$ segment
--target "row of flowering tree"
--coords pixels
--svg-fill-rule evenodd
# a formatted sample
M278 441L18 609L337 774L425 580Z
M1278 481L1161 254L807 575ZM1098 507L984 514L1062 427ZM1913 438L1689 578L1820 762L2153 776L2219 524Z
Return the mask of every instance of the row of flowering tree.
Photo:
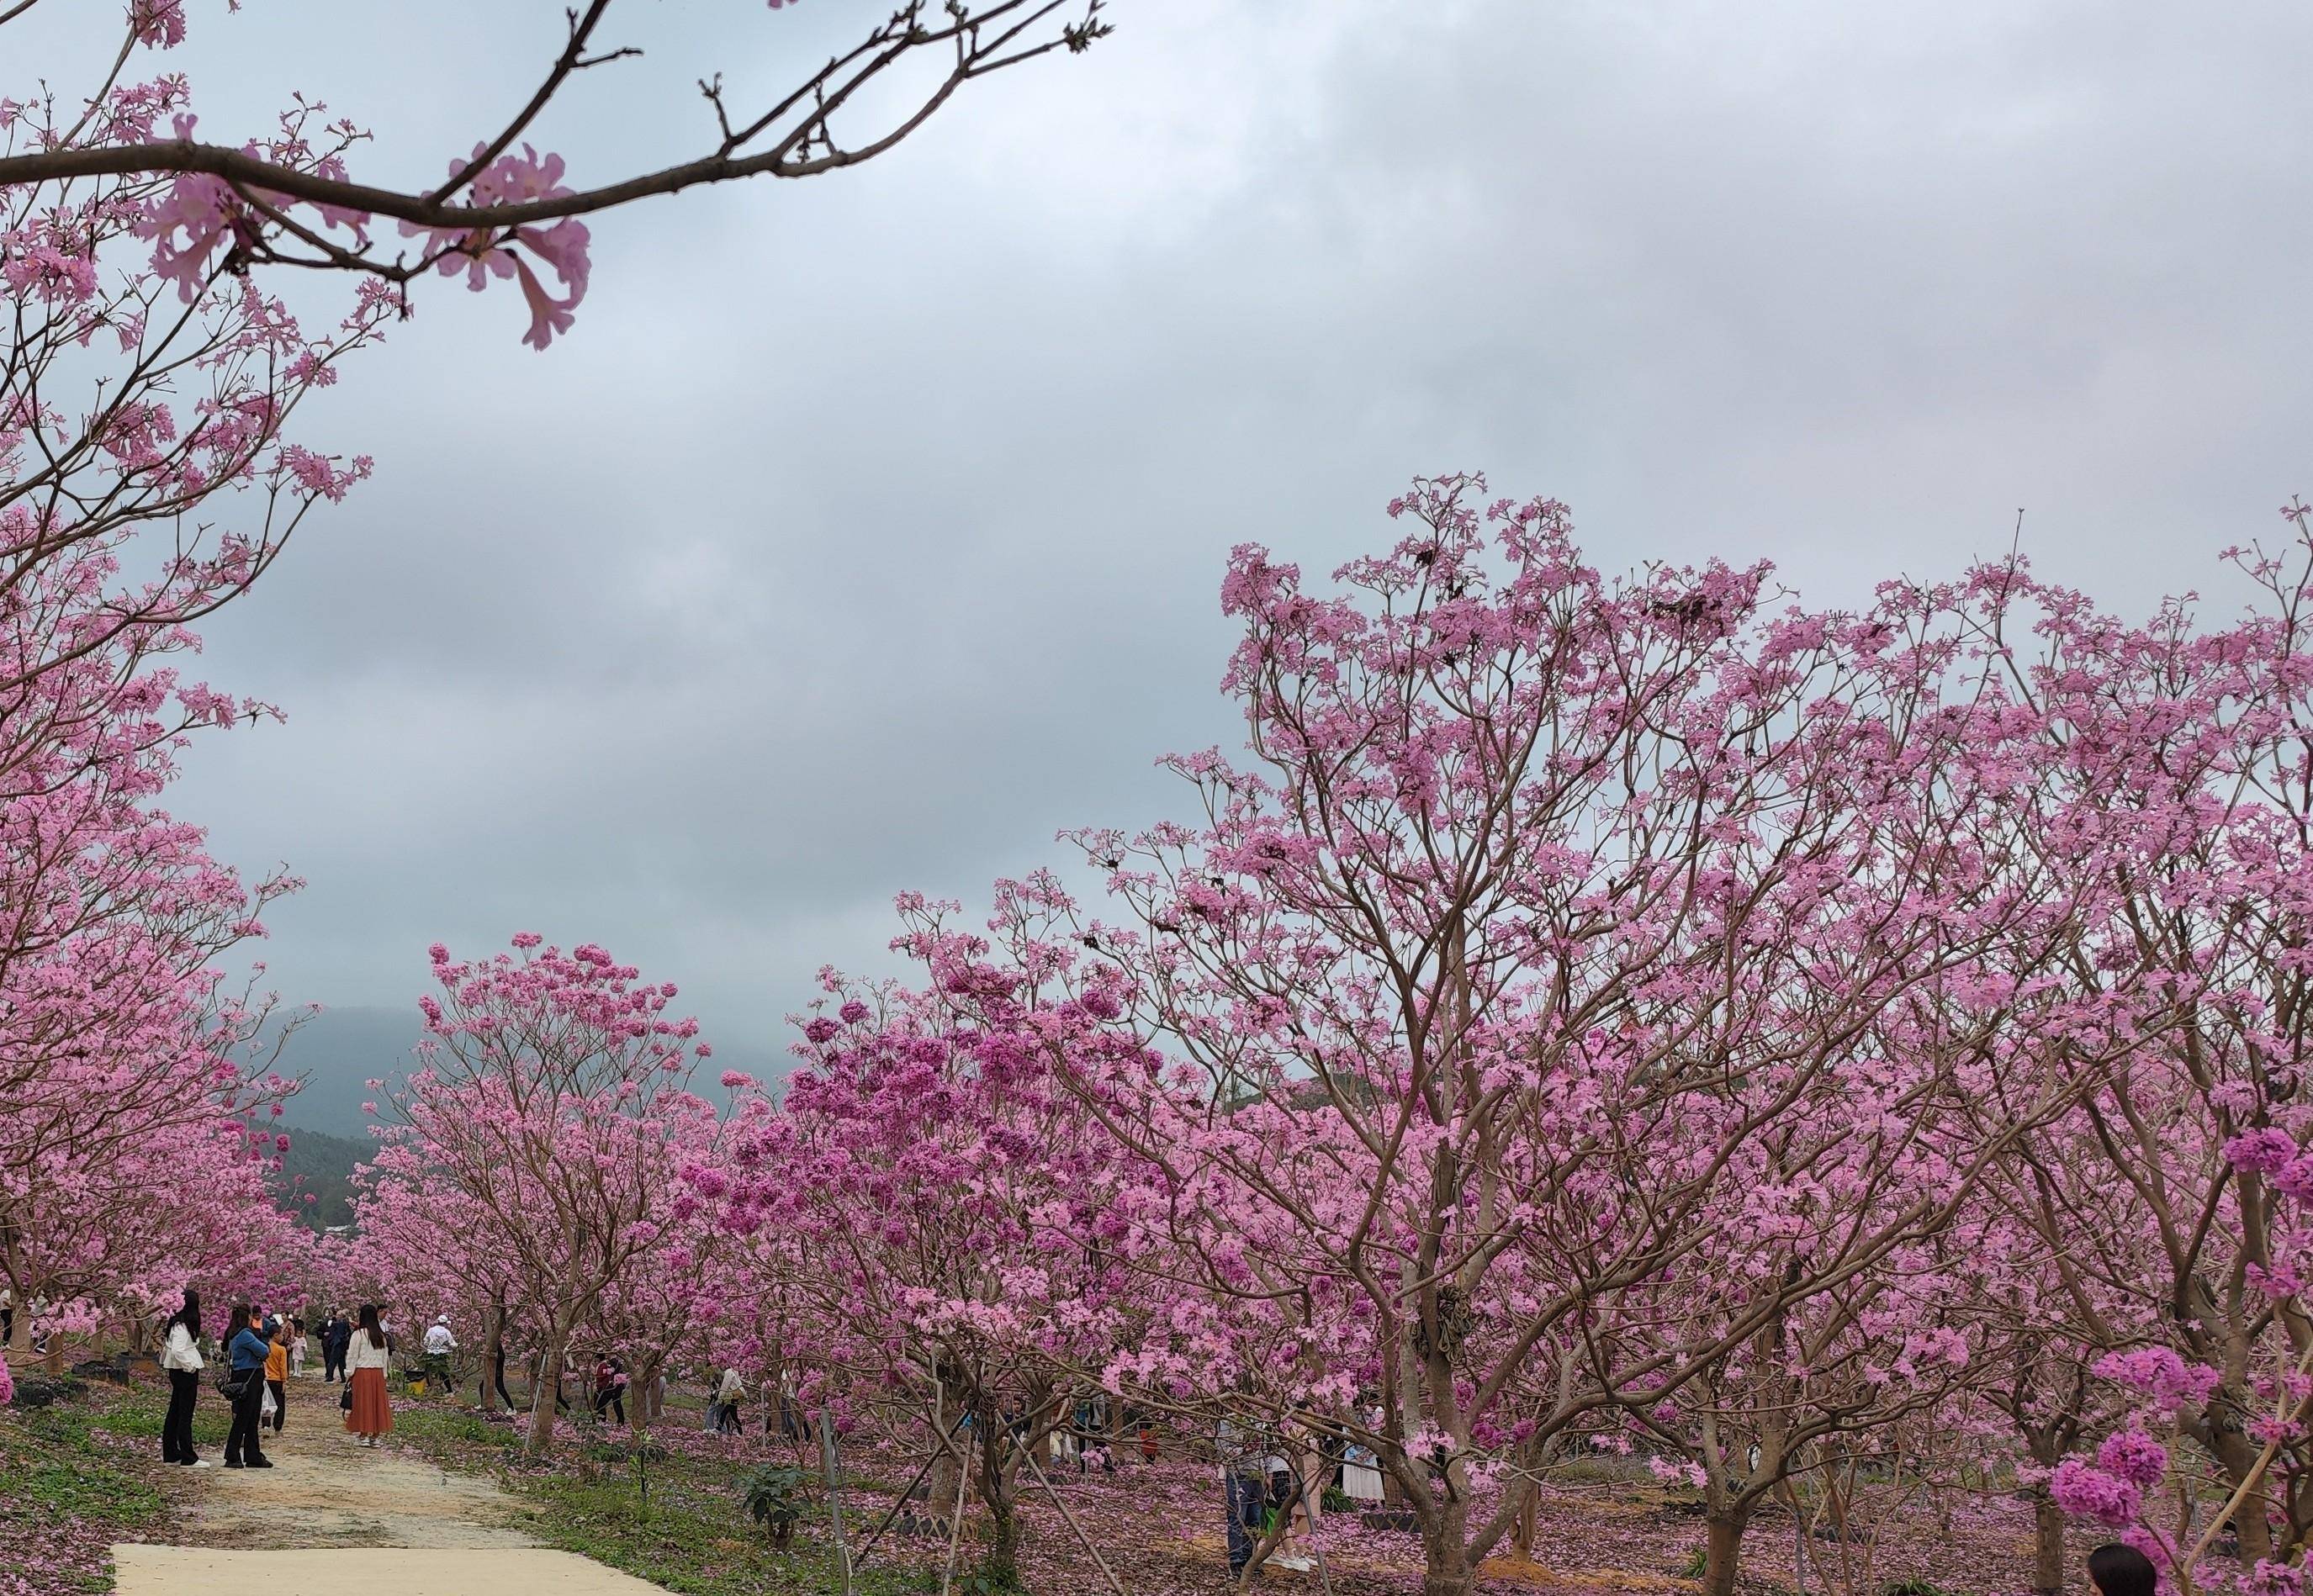
M535 348L568 331L590 279L590 218L703 183L835 172L889 151L981 78L1057 53L1079 52L1109 31L1097 0L902 1L752 100L708 77L694 149L673 165L578 175L529 142L545 118L652 41L646 7L605 0L545 13L535 61L507 61L524 86L504 105L460 107L442 182L405 191L360 181L355 167L375 133L301 93L264 127L204 127L189 79L156 64L196 27L262 28L255 17L202 19L182 0L125 0L79 61L20 48L66 0L0 4L0 1285L12 1293L13 1341L135 1320L190 1284L276 1301L311 1269L278 1178L280 1103L295 1086L268 1068L268 1004L229 987L218 961L261 929L259 911L294 881L243 881L205 855L201 833L156 807L187 735L273 713L179 674L197 622L250 591L306 521L371 473L367 457L326 455L296 437L300 417L436 275L519 288ZM751 53L750 32L782 29L776 1L731 22L719 45ZM318 332L275 291L294 277L317 285ZM622 1311L666 1311L629 1293Z
M1043 1438L1075 1394L1100 1388L1208 1442L1225 1419L1288 1454L1347 1442L1370 1449L1422 1533L1427 1596L1462 1596L1483 1557L1530 1533L1534 1495L1570 1455L1629 1451L1702 1496L1709 1591L1729 1592L1761 1507L1831 1513L1847 1547L1867 1478L2022 1489L2037 1504L2036 1586L2062 1584L2068 1514L2141 1543L2188 1590L2234 1580L2293 1589L2313 1521L2313 1323L2303 1307L2313 1168L2301 1084L2313 655L2300 629L2309 549L2240 557L2253 600L2240 620L2209 628L2181 601L2129 625L2003 561L1946 584L1890 583L1855 615L1785 606L1761 569L1649 570L1615 581L1584 565L1561 505L1481 502L1474 480L1423 481L1393 508L1412 530L1322 597L1257 548L1233 557L1223 600L1246 627L1226 682L1245 710L1250 761L1179 757L1197 822L1074 837L1108 904L1087 906L1051 873L1000 884L985 928L961 930L954 906L901 900L911 980L865 986L830 973L782 1096L735 1074L722 1114L681 1091L687 1028L659 1014L668 994L586 949L438 966L450 995L427 1022L459 1065L415 1075L363 1217L365 1235L460 1239L454 1265L422 1243L407 1288L541 1327L550 1355L582 1324L656 1367L752 1369L798 1404L900 1439L928 1465L934 1503L977 1497L1007 1557Z

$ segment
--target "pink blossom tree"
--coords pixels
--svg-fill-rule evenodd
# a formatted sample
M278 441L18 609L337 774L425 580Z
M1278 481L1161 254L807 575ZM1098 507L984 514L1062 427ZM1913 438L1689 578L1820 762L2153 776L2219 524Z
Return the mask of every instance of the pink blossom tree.
M1561 505L1470 505L1476 481L1425 482L1393 508L1415 528L1390 554L1341 569L1353 597L1317 598L1258 548L1236 552L1223 601L1247 627L1226 682L1244 703L1256 773L1206 753L1173 761L1196 792L1202 825L1080 837L1126 909L1125 924L1077 923L1085 946L1124 969L1138 1026L1203 1074L1204 1084L1086 1080L1084 1095L1105 1125L1193 1201L1174 1223L1204 1289L1314 1343L1353 1321L1369 1353L1311 1359L1302 1408L1337 1410L1369 1379L1382 1416L1367 1435L1424 1530L1427 1596L1460 1596L1524 1504L1521 1482L1473 1518L1483 1477L1526 1480L1553 1438L1613 1407L1647 1412L1806 1303L1946 1223L1983 1150L1816 1255L1793 1255L1769 1222L1730 1235L1715 1220L1806 1199L1810 1161L1758 1189L1746 1181L1775 1127L1834 1122L1873 1034L1916 998L1955 993L1989 1023L2071 911L2064 880L2012 862L2010 804L2036 781L2031 720L2000 693L2001 662L1976 647L1948 597L1896 590L1871 614L1767 616L1765 571L1656 569L1614 583L1582 566ZM1754 1293L1701 1336L1642 1348L1597 1328L1717 1242ZM1891 1101L1954 1095L1989 1063L1955 1047L1891 1059ZM1194 1364L1228 1381L1250 1365L1200 1347Z
M440 995L421 999L427 1033L424 1058L391 1099L400 1123L390 1129L356 1208L358 1226L418 1235L444 1235L451 1225L495 1260L542 1338L544 1361L528 1430L528 1447L541 1451L551 1438L557 1390L574 1337L663 1239L678 1188L675 1156L713 1109L686 1089L695 1058L706 1055L693 1022L667 1016L673 986L649 983L591 943L565 952L522 933L510 953L457 962L438 943L431 952Z
M294 881L275 877L251 888L207 856L199 832L149 807L171 774L168 682L151 674L131 680L47 743L22 749L13 773L22 789L0 799L0 1275L22 1303L39 1299L83 1329L115 1303L157 1302L191 1281L247 1276L251 1245L279 1233L270 1181L285 1143L271 1123L292 1087L253 1044L268 1013L265 1001L225 990L215 958L262 930L257 916ZM16 1315L20 1346L32 1316Z
M2067 1152L2088 1155L2070 1171L2035 1165L2046 1233L2063 1257L2089 1345L2113 1347L2094 1366L2132 1416L2051 1478L2057 1499L2072 1512L2130 1530L2189 1592L2233 1577L2203 1562L2229 1525L2251 1585L2291 1582L2313 1523L2313 1320L2305 1303L2313 1117L2304 1092L2308 790L2313 670L2304 610L2313 564L2306 507L2288 506L2293 538L2281 551L2233 551L2257 599L2235 625L2203 632L2181 602L2133 628L2100 616L2080 594L2045 594L2069 670L2047 684L2077 726L2067 753L2126 830L2086 862L2101 874L2115 907L2105 963L2165 984L2174 1014L2086 1098ZM2208 1512L2202 1479L2223 1503Z
M1042 989L1033 973L993 960L986 940L951 930L937 906L909 899L910 933L897 944L922 964L924 987L857 987L825 974L831 1012L811 1016L779 1109L743 1104L729 1171L697 1182L722 1203L726 1226L760 1241L753 1294L785 1320L778 1361L806 1343L820 1387L840 1406L843 1427L879 1427L930 1463L929 1502L945 1515L967 1486L990 1515L987 1562L998 1573L1016 1572L1019 1497L1033 1481L1034 1457L1130 1325L1143 1293L1113 1250L1121 1230L1108 1209L1132 1179L1123 1148L1086 1130L1075 1101L1050 1068L1051 1050L1132 1045L1086 1011L1084 997Z

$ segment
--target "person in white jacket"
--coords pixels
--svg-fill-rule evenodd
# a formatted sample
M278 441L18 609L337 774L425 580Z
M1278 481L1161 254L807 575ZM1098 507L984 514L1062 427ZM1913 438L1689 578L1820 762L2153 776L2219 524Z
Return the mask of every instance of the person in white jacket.
M189 1288L185 1291L181 1308L164 1323L163 1348L158 1362L170 1376L171 1396L162 1434L162 1451L164 1461L180 1466L208 1468L194 1449L191 1426L204 1360L199 1350L201 1329L198 1293Z
M714 1409L715 1427L719 1434L738 1434L742 1432L741 1405L745 1394L745 1389L738 1369L727 1366L722 1372L716 1395Z

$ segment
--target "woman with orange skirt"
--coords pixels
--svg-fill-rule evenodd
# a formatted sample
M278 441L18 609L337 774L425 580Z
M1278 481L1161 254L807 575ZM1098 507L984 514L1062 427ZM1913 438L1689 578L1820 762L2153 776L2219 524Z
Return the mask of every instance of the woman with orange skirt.
M391 1413L386 1389L386 1372L391 1362L388 1344L375 1304L362 1304L347 1357L350 1399L345 1426L360 1438L362 1445L375 1448L378 1437L391 1429Z

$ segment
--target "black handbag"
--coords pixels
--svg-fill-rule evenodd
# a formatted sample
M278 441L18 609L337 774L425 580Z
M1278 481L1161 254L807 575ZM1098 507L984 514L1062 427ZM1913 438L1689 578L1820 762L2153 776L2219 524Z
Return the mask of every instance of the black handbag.
M350 1412L354 1404L354 1399L350 1379L347 1379L342 1384L339 1404L340 1411Z
M252 1370L228 1371L217 1377L215 1387L221 1396L229 1402L237 1403L245 1397L254 1379L256 1372Z

